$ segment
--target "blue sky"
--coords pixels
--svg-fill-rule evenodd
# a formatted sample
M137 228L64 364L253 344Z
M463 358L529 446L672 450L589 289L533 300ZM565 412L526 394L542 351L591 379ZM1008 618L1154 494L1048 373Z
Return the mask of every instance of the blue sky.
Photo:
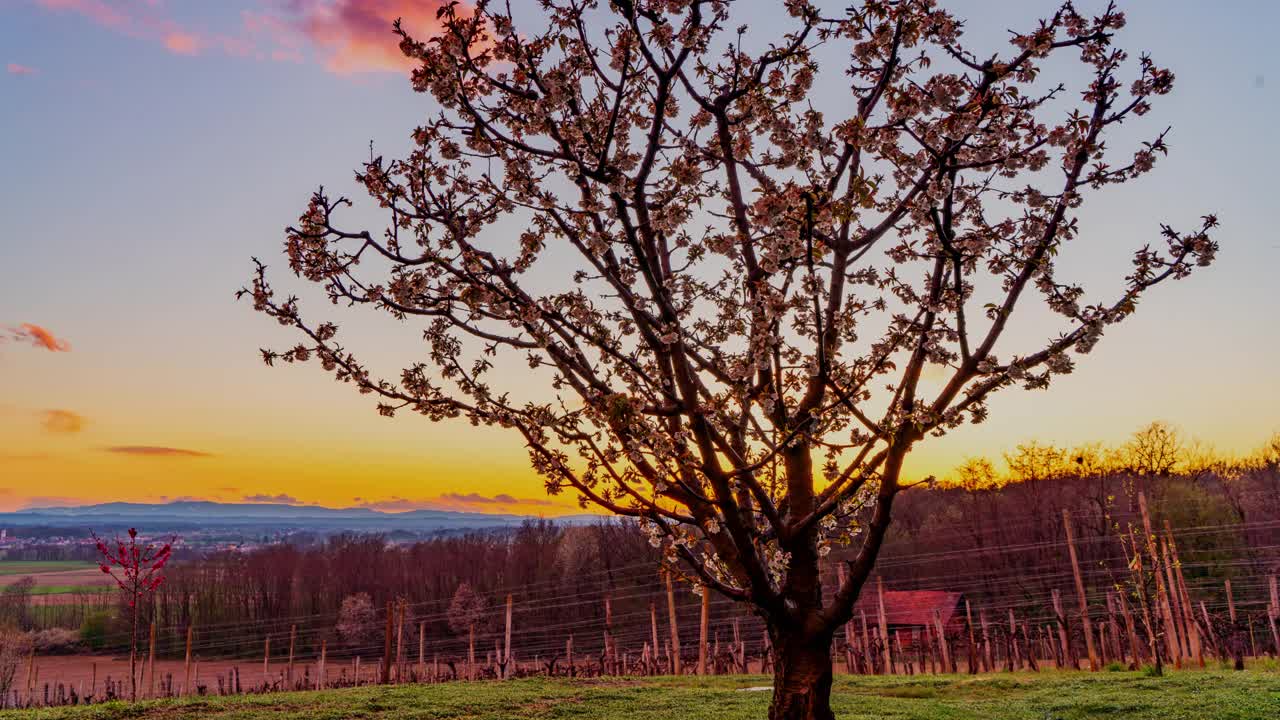
M44 499L150 499L189 493L217 497L284 492L303 501L430 501L457 489L534 499L542 492L515 437L469 427L377 418L367 402L308 369L272 372L262 367L255 348L284 342L286 336L231 295L248 277L250 255L278 264L282 228L296 218L316 184L347 188L372 139L380 152L392 152L431 107L369 43L379 38L335 19L351 2L0 0L0 235L0 328L35 323L71 343L72 352L51 353L11 344L0 346L0 479L0 507ZM1088 284L1106 287L1124 274L1129 249L1155 239L1160 221L1186 226L1208 211L1220 215L1222 252L1216 265L1184 282L1160 288L1069 377L1044 394L1010 394L993 402L990 422L943 439L924 452L920 471L937 472L972 454L993 455L1031 438L1067 445L1096 439L1114 443L1152 419L1164 419L1224 450L1243 453L1280 428L1280 326L1275 317L1280 241L1272 216L1280 147L1275 136L1280 69L1270 30L1280 25L1280 3L1122 2L1130 20L1119 44L1151 55L1178 74L1174 94L1158 103L1144 132L1169 123L1172 153L1153 173L1088 206L1083 225L1098 238L1063 266ZM1052 2L944 2L970 21L970 38L998 42L1006 30L1052 10ZM121 444L189 448L208 453L203 464L173 457L104 459L94 450ZM412 351L415 334L375 320L358 331L389 354ZM47 431L38 420L49 409L71 410L87 420L74 437ZM745 22L769 28L773 18L744 3ZM358 9L394 12L407 2L379 0ZM835 83L819 93L839 96L838 75Z

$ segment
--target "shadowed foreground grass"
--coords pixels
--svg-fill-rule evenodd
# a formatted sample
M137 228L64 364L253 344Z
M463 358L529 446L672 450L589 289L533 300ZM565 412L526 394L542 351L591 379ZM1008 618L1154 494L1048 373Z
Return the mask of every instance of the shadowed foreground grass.
M579 680L524 679L505 682L461 683L163 701L0 713L3 720L79 720L116 718L253 720L270 719L344 720L350 718L403 719L515 720L553 718L607 718L625 720L745 720L765 717L769 692L741 692L738 688L768 685L767 677L736 677ZM838 718L887 718L919 720L1071 720L1079 718L1186 720L1207 718L1273 720L1280 717L1280 672L1262 670L1239 673L1216 671L1175 673L1157 679L1138 673L1051 673L1008 676L838 677L833 699Z

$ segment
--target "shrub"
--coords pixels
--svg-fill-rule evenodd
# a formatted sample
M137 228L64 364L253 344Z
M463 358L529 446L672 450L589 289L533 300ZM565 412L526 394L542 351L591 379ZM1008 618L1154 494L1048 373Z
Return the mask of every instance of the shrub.
M370 596L366 593L359 593L344 598L340 609L336 631L340 639L349 647L356 647L373 642L377 637L376 615Z
M112 618L110 613L106 611L98 611L87 616L79 629L79 637L83 645L93 650L99 650L104 646Z
M41 655L50 655L69 654L77 652L82 648L79 633L75 630L63 628L51 628L32 633L32 641L36 652Z

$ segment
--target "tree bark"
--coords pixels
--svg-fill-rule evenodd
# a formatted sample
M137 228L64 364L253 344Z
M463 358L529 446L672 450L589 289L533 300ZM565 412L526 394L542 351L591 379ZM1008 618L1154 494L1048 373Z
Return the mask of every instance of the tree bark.
M833 674L831 651L832 636L830 632L808 633L788 628L771 628L770 634L775 656L773 697L769 711L769 720L835 720L830 703Z

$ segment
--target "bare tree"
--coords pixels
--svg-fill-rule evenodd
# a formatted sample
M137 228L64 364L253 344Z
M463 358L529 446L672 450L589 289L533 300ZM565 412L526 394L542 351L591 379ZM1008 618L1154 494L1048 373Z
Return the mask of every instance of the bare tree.
M316 360L338 379L379 398L378 409L508 428L519 433L548 489L644 522L674 570L752 607L765 619L777 657L771 718L830 718L832 632L847 621L885 538L907 453L926 437L986 418L990 394L1012 386L1043 388L1135 309L1146 289L1213 260L1212 215L1185 232L1161 225L1156 241L1138 248L1117 296L1097 299L1057 273L1057 259L1080 241L1079 209L1089 194L1145 174L1168 149L1162 130L1130 149L1106 139L1120 123L1139 120L1173 84L1172 72L1112 46L1125 17L1112 6L1091 19L1067 4L993 52L968 46L961 21L927 0L867 0L832 18L803 0L786 2L793 28L763 48L718 0L546 1L543 21L515 20L496 4L442 8L439 36L416 40L397 26L403 52L417 63L411 83L440 109L412 132L413 148L402 160L370 159L355 176L387 218L380 231L348 227L339 217L352 201L318 190L284 244L293 273L322 287L332 302L385 312L424 333L427 355L387 374L377 373L340 341L337 324L304 315L297 297L276 295L261 263L242 296L301 337L290 349L262 351L266 363ZM819 561L833 543L856 543L843 586L824 598ZM1010 318L1040 305L1044 342L1020 347L1005 335ZM1050 77L1048 57L1061 55L1090 79L1072 90ZM820 54L849 50L847 61L823 74Z

